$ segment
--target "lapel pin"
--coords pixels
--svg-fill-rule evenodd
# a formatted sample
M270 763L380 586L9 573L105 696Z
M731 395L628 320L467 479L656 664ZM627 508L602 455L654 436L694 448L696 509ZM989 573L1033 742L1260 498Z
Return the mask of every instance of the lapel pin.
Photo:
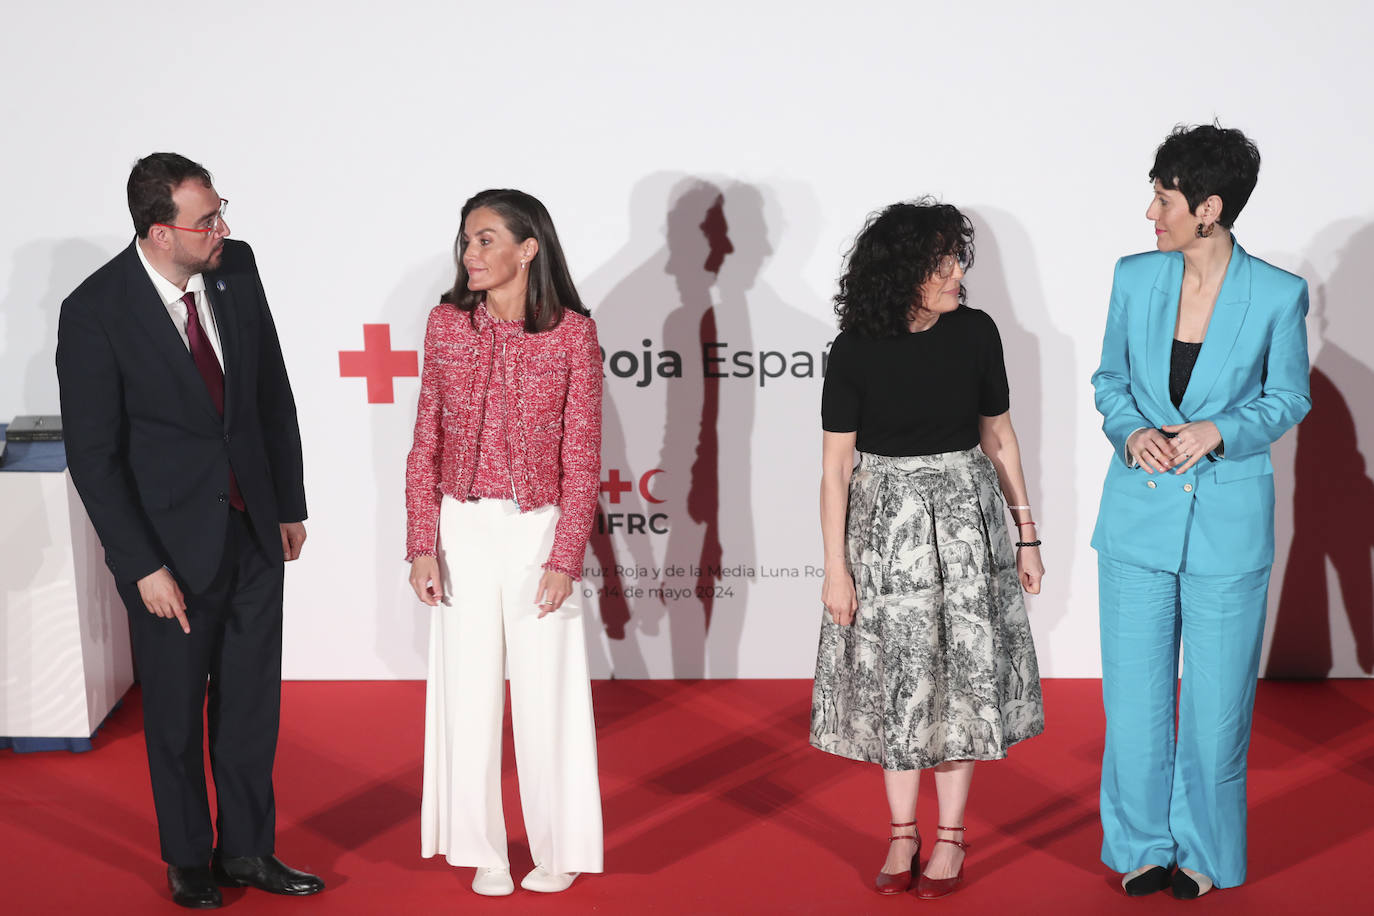
M217 290L221 292L225 291L226 287L226 283L222 280L218 280L216 284Z

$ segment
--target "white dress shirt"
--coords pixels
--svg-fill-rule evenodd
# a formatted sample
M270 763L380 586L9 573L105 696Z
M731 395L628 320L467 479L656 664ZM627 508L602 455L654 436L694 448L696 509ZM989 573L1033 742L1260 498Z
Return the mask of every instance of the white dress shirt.
M134 246L141 262L159 295L184 345L190 348L187 329L188 315L182 296L186 293L193 293L199 319L222 370L224 366L221 345L214 314L207 298L203 275L198 273L189 278L184 291L161 275L149 262L140 244L136 240Z

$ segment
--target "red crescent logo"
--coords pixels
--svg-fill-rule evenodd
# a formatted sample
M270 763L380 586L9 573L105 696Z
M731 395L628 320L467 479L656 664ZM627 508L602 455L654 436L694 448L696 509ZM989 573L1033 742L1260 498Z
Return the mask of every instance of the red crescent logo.
M656 504L660 504L665 502L665 500L656 498L650 493L649 484L653 477L664 472L663 469L653 469L642 476L639 483L639 491L642 497L648 502Z

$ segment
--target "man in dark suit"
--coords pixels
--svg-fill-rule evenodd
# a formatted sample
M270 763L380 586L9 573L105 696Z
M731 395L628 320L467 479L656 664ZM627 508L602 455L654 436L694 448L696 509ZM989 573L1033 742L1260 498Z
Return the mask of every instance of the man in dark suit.
M289 868L274 856L275 811L272 774L279 724L283 561L297 558L306 535L302 456L294 400L253 253L246 243L229 240L224 206L205 168L177 154L155 153L134 164L127 195L137 237L132 244L85 280L62 304L58 333L57 364L69 471L102 543L129 616L132 642L142 684L146 743L161 846L174 901L186 907L220 907L219 886L252 886L278 894L309 895L324 889L321 879ZM208 714L210 759L218 802L218 844L214 844L202 755L204 707Z

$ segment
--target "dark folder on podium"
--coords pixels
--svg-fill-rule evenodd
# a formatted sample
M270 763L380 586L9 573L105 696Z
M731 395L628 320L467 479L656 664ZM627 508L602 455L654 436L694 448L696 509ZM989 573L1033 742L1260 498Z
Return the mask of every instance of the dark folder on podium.
M61 415L21 415L15 417L5 430L6 440L13 442L40 442L63 441Z

